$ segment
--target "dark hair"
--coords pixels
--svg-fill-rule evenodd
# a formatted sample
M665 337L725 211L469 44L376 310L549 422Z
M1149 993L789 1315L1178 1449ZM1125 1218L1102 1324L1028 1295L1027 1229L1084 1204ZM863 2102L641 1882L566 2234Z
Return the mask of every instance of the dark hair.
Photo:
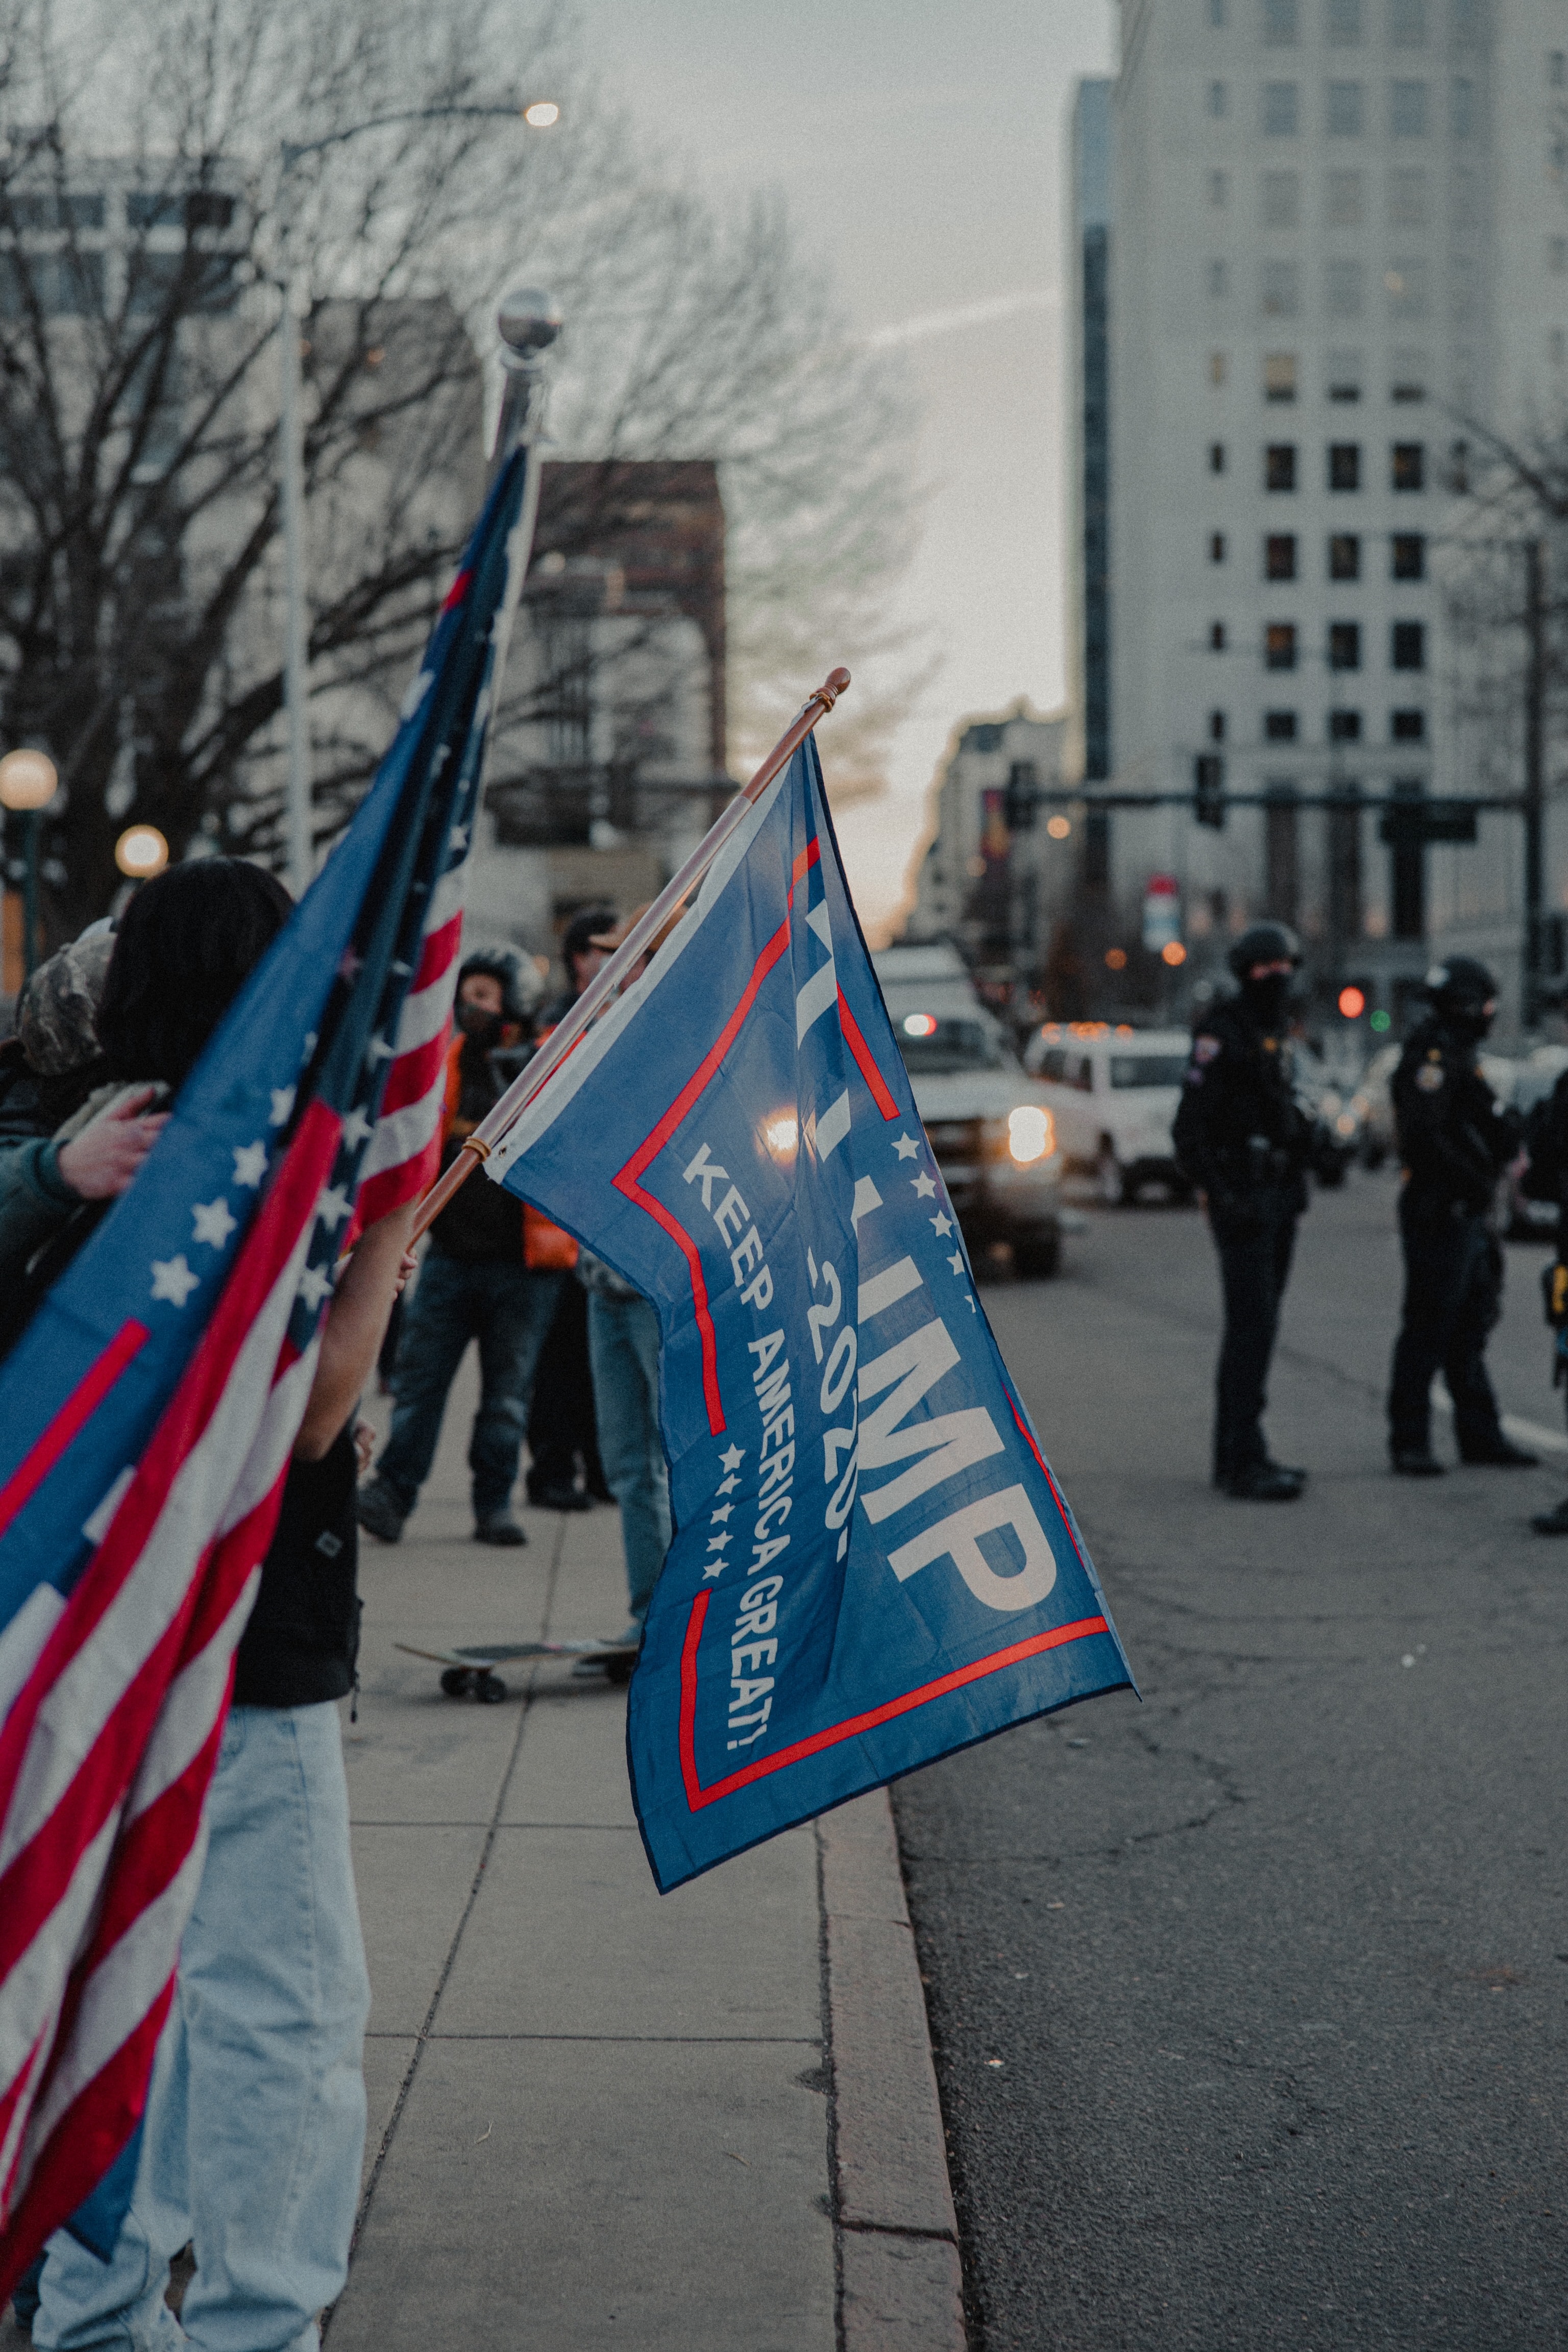
M573 978L571 958L590 950L594 937L616 929L618 919L613 908L602 906L581 910L567 925L562 939L561 952L569 978Z
M172 866L137 889L121 918L97 1019L99 1036L112 1075L124 1079L157 1079L177 1087L188 1074L245 980L286 921L294 902L280 881L254 864L228 857L207 857Z

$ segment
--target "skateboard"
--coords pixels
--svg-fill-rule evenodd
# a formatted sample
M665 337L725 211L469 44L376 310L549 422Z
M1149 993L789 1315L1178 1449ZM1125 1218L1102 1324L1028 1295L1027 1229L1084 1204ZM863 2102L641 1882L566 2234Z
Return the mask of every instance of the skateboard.
M639 1654L637 1646L580 1639L495 1644L432 1651L400 1643L395 1644L401 1652L443 1665L439 1687L449 1697L473 1696L486 1704L499 1703L508 1696L508 1685L493 1670L498 1664L544 1657L560 1657L602 1665L608 1680L615 1685L627 1684Z

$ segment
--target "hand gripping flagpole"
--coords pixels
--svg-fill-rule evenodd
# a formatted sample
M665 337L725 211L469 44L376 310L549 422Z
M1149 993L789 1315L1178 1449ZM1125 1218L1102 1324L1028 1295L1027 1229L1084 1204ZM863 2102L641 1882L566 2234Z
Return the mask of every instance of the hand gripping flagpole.
M539 1051L460 1147L458 1156L422 1200L412 1238L416 1241L437 1217L467 1179L516 1122L603 1009L613 1000L665 926L692 893L731 834L851 682L847 669L837 667L811 697L748 783L736 794L701 842L592 981Z

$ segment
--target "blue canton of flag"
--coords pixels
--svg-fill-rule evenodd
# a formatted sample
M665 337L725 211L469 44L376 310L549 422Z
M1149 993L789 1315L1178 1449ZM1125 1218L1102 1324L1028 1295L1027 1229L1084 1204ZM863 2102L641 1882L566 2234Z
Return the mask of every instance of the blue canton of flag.
M962 1234L917 1114L842 874L811 740L715 862L698 903L641 978L586 1036L488 1161L487 1172L574 1231L655 1303L662 1326L661 1413L677 1530L655 1594L630 1701L628 1745L638 1817L656 1879L665 1890L787 1826L1020 1720L1132 1681L1092 1566L980 1309Z
M520 450L500 473L405 703L398 733L352 826L209 1044L138 1177L44 1300L0 1375L0 2298L47 2232L71 2213L89 2242L112 2242L134 2167L114 2164L136 2126L201 1861L200 1814L227 1704L234 1651L250 1609L313 1372L335 1264L351 1234L421 1192L436 1163L466 863L480 782L485 725L523 561L530 453Z

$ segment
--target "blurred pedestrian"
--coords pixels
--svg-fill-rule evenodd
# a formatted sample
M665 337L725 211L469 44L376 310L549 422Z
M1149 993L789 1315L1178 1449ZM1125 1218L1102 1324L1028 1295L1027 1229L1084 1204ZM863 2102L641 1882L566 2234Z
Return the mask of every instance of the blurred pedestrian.
M1238 993L1206 1009L1198 1023L1172 1135L1177 1162L1205 1207L1219 1258L1225 1321L1217 1373L1213 1482L1237 1500L1282 1501L1299 1498L1307 1473L1272 1461L1262 1428L1268 1372L1293 1253L1297 1220L1307 1205L1306 1175L1312 1126L1296 1101L1288 1022L1290 994L1301 951L1295 933L1281 923L1251 926L1234 944L1228 959Z
M1430 1384L1441 1369L1453 1403L1456 1438L1464 1463L1505 1467L1530 1466L1537 1458L1506 1437L1483 1357L1487 1338L1502 1313L1503 1255L1491 1215L1499 1177L1519 1150L1521 1122L1497 1098L1479 1066L1479 1054L1497 1011L1497 983L1488 968L1471 958L1455 954L1428 972L1425 985L1431 1009L1405 1045L1391 1087L1405 1181L1398 1213L1405 1273L1402 1321L1393 1357L1388 1401L1391 1466L1403 1476L1436 1476L1445 1471L1430 1445Z
M1528 1198L1554 1201L1559 1212L1554 1261L1542 1276L1546 1321L1552 1333L1553 1386L1564 1390L1564 1402L1568 1406L1568 1072L1561 1074L1551 1094L1536 1105L1529 1115L1525 1138L1529 1159L1522 1187ZM1546 1536L1568 1536L1568 1501L1567 1497L1551 1511L1535 1516L1531 1522L1535 1532Z
M641 1644L649 1602L672 1538L669 1486L658 1418L659 1323L652 1303L601 1260L584 1250L576 1275L585 1295L600 1452L610 1489L619 1508L630 1622L620 1642L632 1646Z
M525 1257L523 1204L498 1186L478 1179L464 1185L432 1226L426 1253L404 1319L393 1377L395 1405L389 1438L358 1499L359 1524L381 1540L396 1543L433 1462L450 1386L471 1339L479 1343L481 1392L468 1448L475 1540L500 1546L521 1546L527 1538L510 1508L531 1393L542 1345L568 1276L559 1265L529 1265ZM519 960L510 949L473 953L459 969L456 1034L448 1055L442 1166L449 1163L505 1087L496 1058L520 1046L527 1019Z

